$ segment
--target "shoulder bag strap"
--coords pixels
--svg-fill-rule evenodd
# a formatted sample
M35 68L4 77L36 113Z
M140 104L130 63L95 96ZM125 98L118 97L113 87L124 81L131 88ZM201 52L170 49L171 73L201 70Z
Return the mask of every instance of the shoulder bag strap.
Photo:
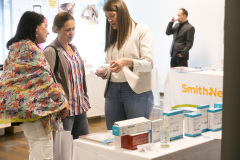
M45 47L44 50L49 47L51 47L55 50L56 56L55 64L53 72L55 73L53 74L55 74L58 67L59 58L58 51L54 46L50 45L49 45Z

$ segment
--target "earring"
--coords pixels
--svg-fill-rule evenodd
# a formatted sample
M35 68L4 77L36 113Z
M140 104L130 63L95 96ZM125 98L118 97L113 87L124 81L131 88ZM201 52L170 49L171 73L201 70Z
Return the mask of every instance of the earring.
M37 33L36 36L37 37L38 37Z

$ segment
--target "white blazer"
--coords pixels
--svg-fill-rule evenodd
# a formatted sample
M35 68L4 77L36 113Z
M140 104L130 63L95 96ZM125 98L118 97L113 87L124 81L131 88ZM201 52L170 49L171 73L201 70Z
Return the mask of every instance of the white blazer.
M132 22L132 30L131 34L122 47L119 52L122 59L123 58L129 58L133 59L133 70L129 69L127 66L123 67L123 72L126 78L126 79L130 86L133 91L138 94L148 91L149 91L155 88L155 83L152 72L153 66L154 66L153 61L153 48L152 35L150 29L147 25L143 24L137 24L136 28L134 24L136 23ZM110 63L112 60L111 61L111 56L113 49L114 46L112 44L107 51L106 63ZM106 94L111 74L112 73L108 72L105 78L108 79L105 91L104 96L106 96Z

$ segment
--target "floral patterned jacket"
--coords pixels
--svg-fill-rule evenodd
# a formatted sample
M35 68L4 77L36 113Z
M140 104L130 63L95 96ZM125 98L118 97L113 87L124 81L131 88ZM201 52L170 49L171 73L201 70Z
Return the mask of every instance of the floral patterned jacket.
M13 43L9 48L9 52L8 56L5 61L2 74L0 78L0 123L28 122L35 121L41 118L42 123L45 128L46 133L50 132L57 115L61 110L65 108L68 102L65 98L65 94L63 90L54 82L54 78L55 78L50 69L50 67L45 58L42 52L32 41L28 40L23 40Z

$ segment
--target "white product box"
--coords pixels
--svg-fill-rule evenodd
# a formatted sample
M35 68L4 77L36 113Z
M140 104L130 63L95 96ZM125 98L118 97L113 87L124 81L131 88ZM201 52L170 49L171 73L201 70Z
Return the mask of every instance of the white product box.
M216 102L218 103L214 103L214 108L222 108L222 102Z
M217 131L222 129L222 108L211 108L209 109L208 110L208 130L211 131Z
M116 148L121 148L121 136L114 136L115 149Z
M174 109L176 110L172 110L168 112L164 112L163 114L164 118L163 118L165 121L165 117L166 119L169 124L168 127L169 125L170 133L170 141L184 137L183 136L183 112L182 110Z
M149 120L143 117L138 117L140 118L135 118L127 120L126 120L115 122L113 126L112 127L112 131L113 135L118 136L122 136L136 133L141 132L147 131L151 130L151 120Z
M151 123L151 127L152 129L148 132L150 132L149 136L150 134L150 143L152 143L159 142L160 140L160 128L163 124L163 119L156 119L158 120L153 120Z
M194 137L201 135L202 129L201 130L202 122L202 115L201 113L193 112L191 113L184 114L184 134L185 136Z
M199 105L201 106L197 106L197 112L202 114L202 132L204 132L208 130L208 110L210 106L208 105Z

